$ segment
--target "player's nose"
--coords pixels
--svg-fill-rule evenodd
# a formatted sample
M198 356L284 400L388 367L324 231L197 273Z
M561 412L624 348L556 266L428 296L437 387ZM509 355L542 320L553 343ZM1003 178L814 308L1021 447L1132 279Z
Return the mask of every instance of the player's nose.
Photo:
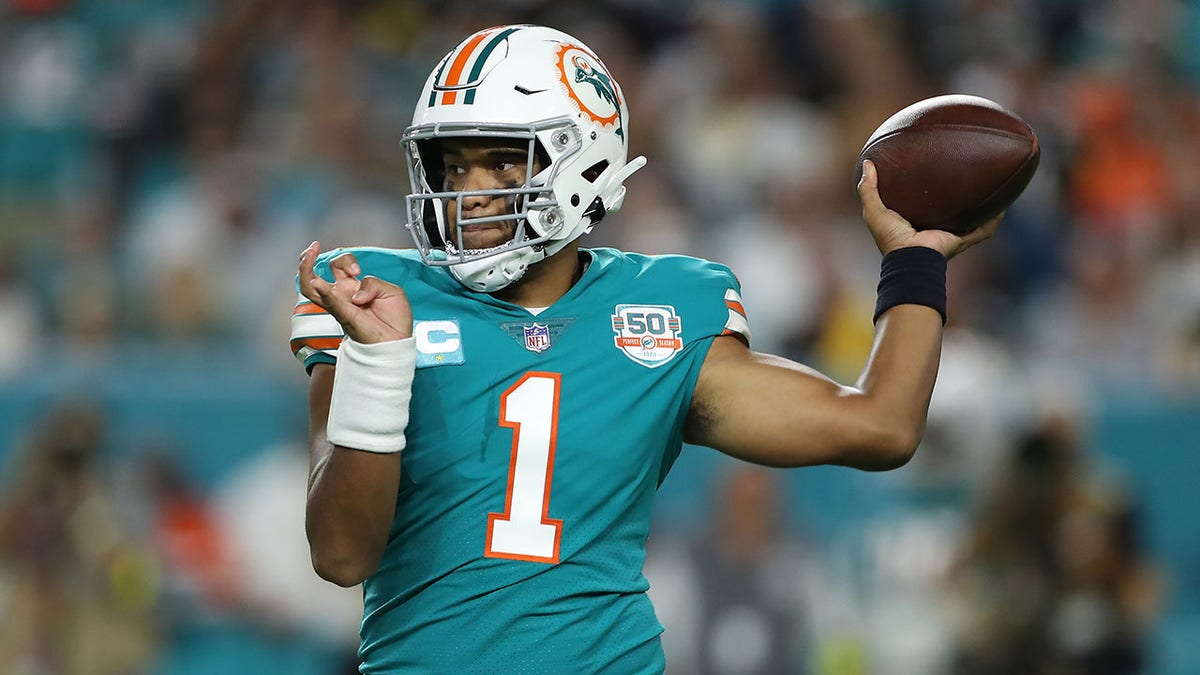
M468 193L495 189L499 187L491 176L489 172L479 167L473 167L467 171L463 187L463 191ZM481 208L488 206L492 200L492 196L485 194L467 194L462 197L462 207L464 211Z

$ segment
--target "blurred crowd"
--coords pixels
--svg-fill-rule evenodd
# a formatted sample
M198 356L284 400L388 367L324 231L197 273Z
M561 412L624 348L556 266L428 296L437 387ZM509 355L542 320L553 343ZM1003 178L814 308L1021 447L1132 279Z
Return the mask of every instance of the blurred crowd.
M965 503L944 490L916 489L904 504L874 518L852 542L824 541L789 521L778 471L738 464L718 474L706 515L709 525L690 535L653 537L646 571L660 618L668 628L664 638L670 673L860 675L883 673L890 675L1110 675L1164 672L1149 652L1147 637L1162 610L1164 586L1161 568L1146 548L1136 496L1097 470L1074 420L1056 412L1039 421L1003 450L993 478L980 486L978 497Z
M0 672L10 675L254 672L338 675L356 672L357 624L363 610L359 592L326 584L312 573L302 526L308 461L302 444L267 448L242 464L217 490L204 491L184 472L178 449L163 441L150 442L125 463L104 465L109 437L104 408L87 399L63 399L35 424L27 446L6 467L6 491L0 495Z
M731 265L741 280L757 349L788 355L850 382L870 347L878 255L861 221L852 179L855 156L872 130L892 113L926 96L954 92L988 96L1022 115L1040 135L1041 169L993 239L950 265L950 324L926 442L903 478L910 508L875 523L850 546L802 534L802 524L769 521L788 499L777 475L720 465L702 503L716 515L652 540L649 568L678 673L1146 673L1145 637L1162 605L1163 582L1139 535L1139 495L1098 467L1083 430L1091 411L1105 400L1144 397L1187 403L1200 396L1200 52L1200 3L1188 0L607 0L341 0L0 0L0 385L16 389L45 368L100 369L130 353L155 353L167 372L176 354L200 352L282 383L302 409L304 376L286 348L296 255L309 243L408 247L402 204L407 180L398 142L428 71L463 36L488 25L527 22L550 24L582 38L606 60L629 101L631 152L651 160L632 182L623 208L584 243L705 256ZM188 672L184 639L221 623L249 627L265 641L281 634L321 636L323 664L344 673L352 656L356 595L333 593L308 573L302 530L305 451L288 442L256 452L212 489L188 472L187 448L168 438L130 452L118 471L106 463L104 402L83 398L50 408L0 461L0 673Z

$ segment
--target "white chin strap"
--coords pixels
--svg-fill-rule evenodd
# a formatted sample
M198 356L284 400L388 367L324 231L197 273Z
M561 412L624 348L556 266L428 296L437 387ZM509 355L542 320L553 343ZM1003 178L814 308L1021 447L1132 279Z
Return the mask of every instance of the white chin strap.
M531 265L544 259L546 253L542 248L523 247L481 259L449 265L450 273L469 290L484 293L490 293L506 287L522 278Z

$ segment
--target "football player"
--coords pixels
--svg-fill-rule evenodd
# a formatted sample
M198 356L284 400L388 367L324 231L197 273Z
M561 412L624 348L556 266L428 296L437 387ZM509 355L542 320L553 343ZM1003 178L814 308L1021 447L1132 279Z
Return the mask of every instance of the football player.
M622 205L625 180L646 162L627 159L629 122L625 97L613 75L582 41L551 28L518 24L479 31L452 49L430 73L402 142L411 175L407 222L416 250L357 248L323 252L316 241L300 257L291 347L309 371L312 465L306 516L312 561L320 576L344 586L364 583L363 673L427 672L663 672L660 632L641 571L655 493L685 442L707 446L752 463L784 467L832 463L876 471L901 466L911 457L921 437L938 364L945 307L945 260L990 235L999 219L963 238L939 231L918 232L878 199L874 169L868 164L860 188L864 218L883 256L874 348L857 384L846 387L798 363L753 351L737 279L727 267L706 260L581 248L580 237Z

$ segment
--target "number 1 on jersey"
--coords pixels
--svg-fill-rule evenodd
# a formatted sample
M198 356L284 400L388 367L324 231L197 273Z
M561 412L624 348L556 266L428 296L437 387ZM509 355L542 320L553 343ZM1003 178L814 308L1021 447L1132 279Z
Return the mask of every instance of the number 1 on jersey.
M554 563L559 561L562 520L548 517L557 431L559 395L561 386L561 375L557 373L529 372L501 396L499 425L513 428L513 443L504 513L489 513L485 553L487 557Z

